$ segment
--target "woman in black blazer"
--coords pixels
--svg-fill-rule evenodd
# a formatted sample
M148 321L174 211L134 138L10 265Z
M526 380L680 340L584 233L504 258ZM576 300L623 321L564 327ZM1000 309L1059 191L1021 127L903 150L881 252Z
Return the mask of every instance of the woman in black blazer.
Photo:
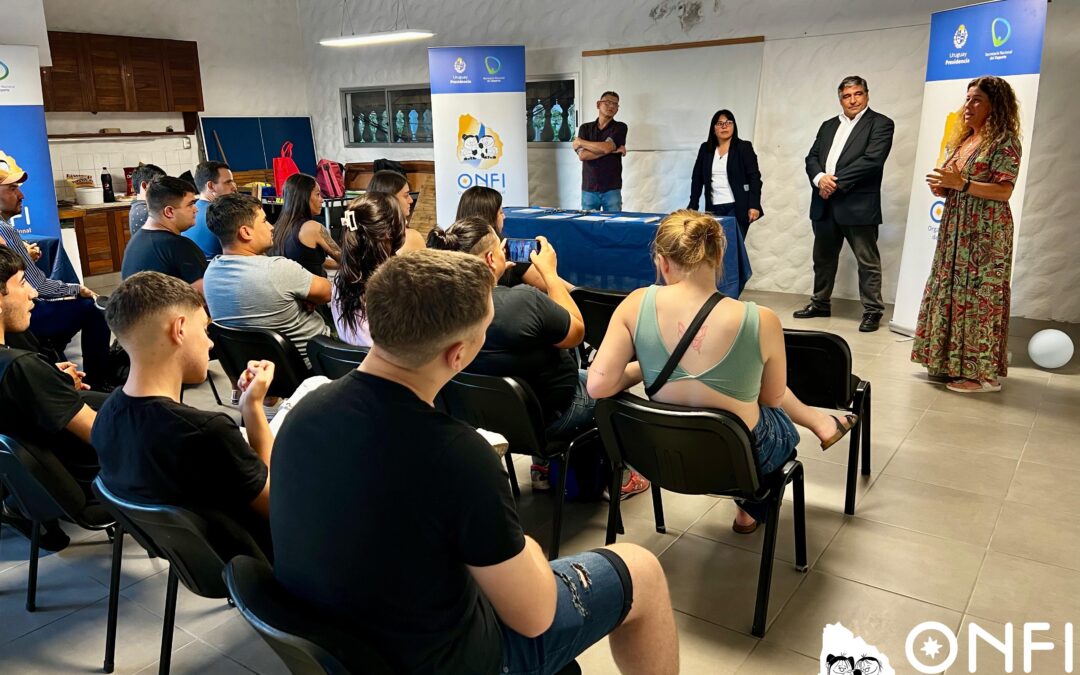
M750 141L739 139L735 116L727 109L716 111L712 118L707 141L700 146L692 175L690 202L688 208L697 211L701 194L704 190L706 210L718 216L734 216L745 240L750 223L762 217L761 196L762 180L755 152ZM718 157L723 163L715 162Z

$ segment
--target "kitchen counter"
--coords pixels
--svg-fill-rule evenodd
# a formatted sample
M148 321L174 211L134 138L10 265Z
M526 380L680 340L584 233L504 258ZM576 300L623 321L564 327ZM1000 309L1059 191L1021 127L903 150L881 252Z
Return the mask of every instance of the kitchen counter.
M132 201L119 201L112 203L108 203L93 205L58 205L59 216L60 220L77 219L96 211L107 211L119 209L130 209Z

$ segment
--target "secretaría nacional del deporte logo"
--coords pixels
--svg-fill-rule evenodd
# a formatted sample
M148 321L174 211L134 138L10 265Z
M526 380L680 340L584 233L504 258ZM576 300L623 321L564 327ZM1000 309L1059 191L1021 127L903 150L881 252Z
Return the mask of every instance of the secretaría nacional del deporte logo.
M487 169L497 164L503 153L503 143L498 133L470 114L464 114L459 117L457 140L457 156L460 162L471 166L477 169Z
M453 66L454 70L457 74L462 74L466 69L466 63L464 59L460 56L455 59Z
M968 31L965 24L960 24L954 33L953 38L953 44L956 49L960 49L964 47L968 39Z
M0 60L0 81L5 80L10 74L10 69L7 64Z
M993 20L991 27L991 35L993 46L997 48L1001 47L1008 41L1011 36L1011 24L1006 18L998 17Z
M496 75L501 69L501 61L497 57L491 56L486 56L484 61L486 70L489 75Z

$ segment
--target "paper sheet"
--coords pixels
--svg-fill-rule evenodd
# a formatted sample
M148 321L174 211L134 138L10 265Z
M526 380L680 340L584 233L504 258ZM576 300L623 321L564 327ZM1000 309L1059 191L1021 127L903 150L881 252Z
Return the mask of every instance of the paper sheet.
M546 209L538 208L524 208L520 209L516 209L510 212L517 214L530 214L543 213Z
M586 221L602 221L611 220L613 217L607 216L584 215L577 218L577 220Z
M570 213L564 213L562 214L552 214L544 216L539 217L539 219L553 219L558 220L565 219L574 218L576 214Z

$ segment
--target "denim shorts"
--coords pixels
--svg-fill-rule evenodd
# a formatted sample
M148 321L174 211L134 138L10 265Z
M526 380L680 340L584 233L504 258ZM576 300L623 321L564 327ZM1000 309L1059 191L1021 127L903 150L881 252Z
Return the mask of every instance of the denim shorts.
M792 421L783 409L761 406L759 421L753 431L757 446L757 455L759 460L761 475L765 476L781 468L787 460L794 456L796 447L801 439Z
M551 627L537 638L527 638L501 624L503 654L500 673L518 675L546 675L558 672L588 648L618 627L629 613L633 599L633 589L629 572L623 560L610 550L598 549L551 561L552 571L556 578L557 598L556 613Z

